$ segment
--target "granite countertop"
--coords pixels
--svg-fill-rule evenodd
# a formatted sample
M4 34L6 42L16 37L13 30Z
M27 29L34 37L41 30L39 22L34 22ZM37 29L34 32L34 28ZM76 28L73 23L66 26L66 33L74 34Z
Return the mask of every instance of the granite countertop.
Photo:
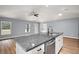
M17 37L26 36L34 35L34 33L29 34L27 35L28 34L17 35L18 34L10 35L4 35L0 36L0 41L9 39L13 39Z
M36 47L49 41L50 40L55 40L56 37L64 33L53 33L53 35L51 36L49 36L45 33L40 33L42 34L38 34L27 36L23 36L15 38L16 41L26 52Z

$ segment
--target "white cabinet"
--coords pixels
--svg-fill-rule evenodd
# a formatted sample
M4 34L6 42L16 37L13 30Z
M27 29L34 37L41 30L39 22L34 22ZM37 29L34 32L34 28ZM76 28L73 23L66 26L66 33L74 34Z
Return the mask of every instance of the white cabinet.
M58 54L58 53L63 46L63 35L59 35L61 36L56 37L55 42L55 53Z
M26 53L22 47L21 47L19 43L16 42L16 54L26 54Z
M27 54L43 54L44 52L44 44L41 45L27 52Z
M44 52L44 44L41 45L27 52L17 43L16 44L16 54L43 54Z

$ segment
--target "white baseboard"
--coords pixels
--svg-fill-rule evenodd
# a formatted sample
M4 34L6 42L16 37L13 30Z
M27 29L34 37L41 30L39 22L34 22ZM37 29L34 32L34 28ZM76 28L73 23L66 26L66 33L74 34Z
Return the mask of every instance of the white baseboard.
M62 36L65 37L77 39L79 39L78 37L66 36Z

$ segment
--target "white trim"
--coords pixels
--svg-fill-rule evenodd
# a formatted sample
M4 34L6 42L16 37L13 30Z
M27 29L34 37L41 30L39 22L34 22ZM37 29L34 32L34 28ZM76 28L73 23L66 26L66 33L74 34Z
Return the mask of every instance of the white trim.
M78 37L68 36L64 36L62 37L74 38L75 39L79 39Z

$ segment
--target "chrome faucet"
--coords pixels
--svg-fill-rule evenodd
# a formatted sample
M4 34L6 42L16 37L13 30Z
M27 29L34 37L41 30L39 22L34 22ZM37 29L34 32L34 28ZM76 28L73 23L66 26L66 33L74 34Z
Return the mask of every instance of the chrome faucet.
M53 30L51 26L49 29L48 27L48 34L47 32L48 36L49 36L53 34Z

